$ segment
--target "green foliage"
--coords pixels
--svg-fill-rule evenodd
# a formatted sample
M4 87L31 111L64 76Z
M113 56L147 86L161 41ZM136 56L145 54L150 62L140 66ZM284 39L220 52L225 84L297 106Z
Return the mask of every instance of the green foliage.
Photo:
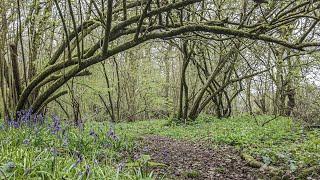
M25 127L17 128L2 128L0 131L0 179L31 179L35 178L48 179L137 179L132 169L127 168L121 171L116 168L123 161L131 161L129 157L125 157L122 152L130 153L134 148L134 141L129 141L119 133L120 138L114 139L107 135L109 125L100 124L99 128L91 129L95 127L91 127L89 123L83 130L75 127L64 127L57 133L53 133L48 126L40 126L36 128Z
M35 128L24 127L20 128L6 128L0 127L0 178L15 179L28 178L59 179L63 178L68 179L116 179L152 179L156 176L151 172L152 167L166 165L151 161L150 155L142 155L140 159L134 160L124 154L131 154L139 137L152 134L166 136L177 139L185 139L193 141L204 141L214 146L218 146L222 144L229 144L253 156L266 164L277 166L295 172L299 172L312 166L320 166L320 130L307 131L298 123L288 118L280 117L271 121L264 126L260 125L272 118L267 116L260 116L255 120L251 115L226 119L218 119L210 117L200 117L196 122L186 125L168 124L167 120L142 121L131 123L120 123L116 125L117 140L106 135L109 129L108 123L102 123L94 122L86 124L83 130L71 126L63 126L59 132L54 135L47 126ZM186 177L196 177L198 172L186 172Z
M117 126L118 130L125 132L128 136L135 137L152 134L167 136L178 139L185 139L195 141L206 141L215 146L222 144L226 144L234 146L241 150L250 154L267 164L284 167L292 171L296 171L299 169L320 164L320 130L307 131L303 129L299 123L294 121L289 118L281 117L275 119L263 126L260 125L269 120L273 117L265 116L260 116L255 119L250 116L243 116L241 117L235 117L227 119L218 119L210 117L200 117L197 121L192 124L186 125L177 125L174 123L169 123L165 120L157 121L143 121L130 124L122 123Z
M164 167L167 165L160 163L151 161L151 157L148 155L143 154L140 158L133 162L127 164L126 166L134 169L134 172L137 178L140 179L151 179L154 177L153 173L150 169L154 167Z

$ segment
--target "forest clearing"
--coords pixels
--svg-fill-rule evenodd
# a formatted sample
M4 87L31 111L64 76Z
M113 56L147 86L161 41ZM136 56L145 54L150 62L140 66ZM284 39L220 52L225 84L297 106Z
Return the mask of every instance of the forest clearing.
M0 0L0 180L13 179L219 179L320 179L320 0L151 0Z

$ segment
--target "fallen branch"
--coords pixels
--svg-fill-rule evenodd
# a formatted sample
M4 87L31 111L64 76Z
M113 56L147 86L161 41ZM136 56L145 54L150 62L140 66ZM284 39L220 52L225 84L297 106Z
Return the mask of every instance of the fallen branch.
M245 160L248 164L251 167L255 168L259 168L263 170L265 170L271 174L272 175L276 176L280 174L281 174L282 171L279 169L275 167L271 166L269 166L261 162L256 160L255 158L250 155L246 153L242 152L241 154L241 158Z

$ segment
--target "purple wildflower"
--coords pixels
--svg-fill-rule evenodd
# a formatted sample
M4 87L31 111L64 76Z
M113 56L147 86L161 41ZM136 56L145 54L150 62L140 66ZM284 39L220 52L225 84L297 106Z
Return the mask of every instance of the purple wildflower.
M20 123L18 121L14 121L14 120L10 123L12 123L12 127L17 128L21 127L20 126Z
M112 139L113 140L119 140L118 136L116 135L114 129L112 128L110 128L109 131L108 131L106 136Z
M51 129L52 127L52 133L55 134L61 130L61 125L60 118L58 116L54 115L52 117L53 123Z
M82 161L83 160L83 156L82 155L79 151L75 151L74 154L76 157Z
M11 172L16 168L16 166L15 162L9 161L11 162L9 162L5 165L6 171Z
M39 125L43 124L44 120L44 116L41 114L36 114L38 115L34 115L33 118L33 123L36 124L41 124Z
M37 121L38 117L38 115L34 115L32 120L32 124L35 125L38 123L38 119Z
M39 114L37 117L38 122L41 124L45 123L44 122L44 118L46 118L42 115L44 114Z
M82 156L79 156L77 160L73 165L72 163L71 169L75 168L76 167L81 163L83 159L82 160Z
M22 110L17 112L17 120L21 122L23 124L27 124L31 125L28 123L32 123L30 122L32 115L32 110L30 109L28 110Z
M90 165L86 165L85 175L88 177L90 174Z
M23 144L28 145L30 144L30 140L28 139L24 139L23 142Z
M125 164L126 163L122 162L118 164L117 168L117 172L119 172L123 170L125 166Z
M96 134L93 129L90 129L89 135L93 136L94 135Z
M7 127L12 127L13 125L13 119L12 121L9 117L8 120L6 122Z
M94 137L95 141L98 139L98 135L92 128L89 133L90 136Z
M81 132L82 131L84 130L84 124L82 120L79 120L77 124L77 125Z
M5 118L5 126L8 127L18 128L22 127L26 125L30 127L33 126L34 128L37 123L41 124L44 122L44 118L46 118L41 114L33 114L33 112L30 108L29 110L21 110L17 112L15 116L13 115L10 117L14 117L16 118L11 118L7 116Z

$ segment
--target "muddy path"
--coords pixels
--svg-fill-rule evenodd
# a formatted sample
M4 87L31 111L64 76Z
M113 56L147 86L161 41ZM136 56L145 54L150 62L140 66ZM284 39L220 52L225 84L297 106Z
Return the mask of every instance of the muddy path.
M157 136L148 136L141 139L141 147L137 150L136 155L146 154L150 155L152 161L165 164L167 167L152 167L153 172L159 177L165 177L171 179L262 179L268 179L266 174L264 174L255 168L249 167L245 161L241 159L240 154L234 147L228 146L210 147L204 143L198 142L193 142L181 140L175 140L167 137Z

